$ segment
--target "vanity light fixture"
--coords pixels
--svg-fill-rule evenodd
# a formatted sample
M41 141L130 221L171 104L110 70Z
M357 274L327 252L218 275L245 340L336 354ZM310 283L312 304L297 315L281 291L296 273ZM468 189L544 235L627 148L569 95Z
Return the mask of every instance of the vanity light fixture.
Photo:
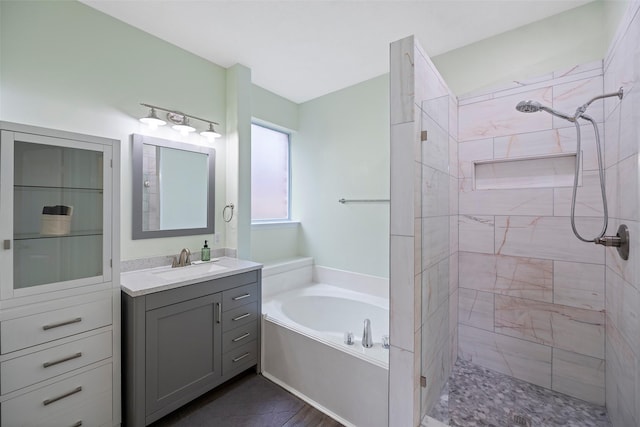
M167 121L173 124L172 128L178 131L183 135L186 135L197 130L190 123L190 119L202 122L208 124L208 129L200 132L200 134L210 140L222 136L214 130L214 125L219 125L219 123L209 120L197 117L177 111L165 108L144 103L139 104L150 109L148 116L139 119L140 121L148 125L150 129L154 130L159 126L164 126L167 122L159 118L156 113L156 109L165 112Z

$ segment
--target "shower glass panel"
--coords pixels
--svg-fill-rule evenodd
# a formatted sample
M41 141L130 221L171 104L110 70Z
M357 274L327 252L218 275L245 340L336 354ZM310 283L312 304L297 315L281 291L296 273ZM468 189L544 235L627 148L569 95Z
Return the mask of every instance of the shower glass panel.
M455 204L450 203L450 187L452 181L449 170L449 95L421 102L421 163L421 208L419 212L421 229L421 373L421 420L426 415L434 415L432 411L442 411L442 396L448 396L448 380L451 370L453 354L451 337L455 327L456 320L451 321L450 303L450 264L451 260L450 223ZM447 413L445 406L443 413Z

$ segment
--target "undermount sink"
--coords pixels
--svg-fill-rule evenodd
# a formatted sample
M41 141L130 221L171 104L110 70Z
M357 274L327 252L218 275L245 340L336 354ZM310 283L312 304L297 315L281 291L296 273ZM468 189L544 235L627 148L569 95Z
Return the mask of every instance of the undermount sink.
M228 269L226 267L212 263L204 263L193 265L188 266L165 269L161 271L153 272L152 274L165 279L179 279L200 276L219 272Z

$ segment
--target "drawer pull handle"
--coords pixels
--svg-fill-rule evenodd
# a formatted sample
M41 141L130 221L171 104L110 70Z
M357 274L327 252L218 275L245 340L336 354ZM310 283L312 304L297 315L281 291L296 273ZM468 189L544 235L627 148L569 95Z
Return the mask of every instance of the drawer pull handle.
M217 316L216 323L221 323L221 305L220 303L216 303L217 309Z
M232 342L237 342L242 340L250 336L250 333L246 333L232 340Z
M83 424L82 420L80 420L78 421L71 426L69 427L81 427Z
M233 301L236 301L244 299L251 296L251 294L250 293L246 293L246 294L235 297L232 298Z
M232 362L237 362L249 356L251 354L248 352L236 358L232 359Z
M78 358L82 356L82 352L78 352L78 353L71 355L55 361L43 363L43 367L46 368L62 363L68 361Z
M244 314L239 316L232 319L233 321L237 321L248 317L251 316L251 313L246 313Z
M57 323L45 325L42 327L44 331L51 329L76 323L83 321L81 317L78 317L73 319Z
M46 406L60 400L80 392L82 391L82 387L78 386L77 388L57 397L49 399L44 400L43 403Z

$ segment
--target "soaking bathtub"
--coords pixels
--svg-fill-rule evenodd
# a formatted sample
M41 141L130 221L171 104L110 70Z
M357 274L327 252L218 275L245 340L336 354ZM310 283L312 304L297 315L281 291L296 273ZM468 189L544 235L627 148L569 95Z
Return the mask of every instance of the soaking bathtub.
M263 375L347 426L386 426L388 421L388 360L389 350L382 347L382 335L388 335L389 324L388 307L388 279L313 266L311 259L305 258L266 267L263 271L263 332L262 367ZM374 347L365 349L361 343L364 318L370 319ZM352 332L356 342L352 345L344 344L345 332Z

